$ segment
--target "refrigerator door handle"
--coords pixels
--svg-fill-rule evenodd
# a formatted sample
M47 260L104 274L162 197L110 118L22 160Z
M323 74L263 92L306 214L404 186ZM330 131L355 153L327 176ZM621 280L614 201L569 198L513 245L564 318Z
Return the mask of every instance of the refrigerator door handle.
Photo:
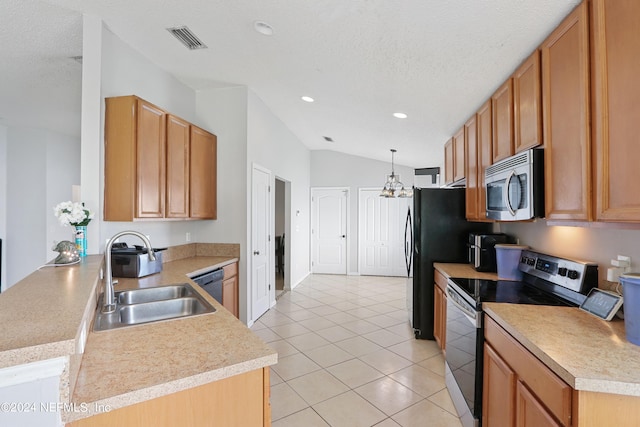
M405 243L404 247L405 253L405 262L407 269L407 275L409 278L411 271L412 258L413 238L413 231L411 215L411 210L409 206L405 223Z

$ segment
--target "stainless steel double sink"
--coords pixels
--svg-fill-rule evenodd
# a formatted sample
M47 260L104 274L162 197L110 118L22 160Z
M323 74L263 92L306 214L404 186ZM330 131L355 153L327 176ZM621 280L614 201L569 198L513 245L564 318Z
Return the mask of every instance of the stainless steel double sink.
M207 301L188 283L179 283L170 285L119 291L115 293L116 307L115 311L111 313L102 313L103 295L99 299L93 327L94 331L108 330L152 322L215 312L215 308Z

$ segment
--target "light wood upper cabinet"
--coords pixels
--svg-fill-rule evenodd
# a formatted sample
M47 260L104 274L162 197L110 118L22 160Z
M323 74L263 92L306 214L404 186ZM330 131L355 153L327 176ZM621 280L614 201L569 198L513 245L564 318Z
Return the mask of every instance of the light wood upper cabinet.
M134 218L162 218L164 214L165 188L165 135L166 117L163 111L149 103L134 96L106 98L105 127L105 180L104 211L105 221L130 221Z
M465 154L464 131L464 126L453 136L453 150L454 176L453 178L454 182L465 178Z
M514 154L513 135L513 82L510 77L495 93L491 98L492 108L492 127L493 131L492 154L492 160L494 163L510 156Z
M445 167L444 175L445 177L445 184L451 184L454 180L454 161L453 140L451 139L446 142L444 147Z
M477 111L477 130L478 162L478 179L479 183L478 188L478 216L482 219L486 219L486 185L485 172L488 167L492 165L492 119L491 100L489 100Z
M189 217L189 202L190 162L189 147L190 149L190 127L189 123L179 118L172 115L168 115L167 124L167 188L166 217L171 218L185 218Z
M466 218L469 220L477 220L485 217L479 213L479 177L478 156L477 133L477 119L475 114L464 124L466 167L465 175L466 177L465 203L466 209Z
M591 164L589 76L589 26L587 4L584 2L577 7L543 43L541 47L543 116L545 153L545 203L547 219L580 220L591 220Z
M217 215L217 191L216 187L217 175L217 140L216 136L197 127L192 125L191 128L191 140L190 151L191 155L190 166L190 215L193 218L210 219L216 219Z
M542 144L542 121L541 98L540 53L537 49L518 69L513 76L514 118L514 151L517 153Z
M205 131L135 96L106 98L105 127L105 164L104 219L108 221L133 221L139 219L215 219L217 206L216 195L217 178L216 173L216 136Z
M638 142L638 120L640 116L640 85L637 80L640 75L640 35L637 30L640 23L640 1L592 0L592 4L593 56L593 108L594 176L596 189L595 206L595 218L600 221L640 221L640 192L637 188L640 178L640 146Z
M137 217L144 218L161 218L164 214L165 188L165 135L166 117L163 111L144 101L138 99L137 106L138 113L136 139L137 177Z

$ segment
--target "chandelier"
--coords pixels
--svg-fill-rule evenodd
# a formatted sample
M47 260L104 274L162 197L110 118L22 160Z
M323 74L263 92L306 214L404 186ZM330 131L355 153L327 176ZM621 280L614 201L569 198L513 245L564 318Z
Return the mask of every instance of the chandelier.
M381 192L380 196L382 197L391 198L395 197L404 198L408 198L413 196L413 189L405 189L404 184L400 180L400 176L394 173L394 155L397 150L395 149L390 149L392 156L392 170L390 175L386 175L387 179Z

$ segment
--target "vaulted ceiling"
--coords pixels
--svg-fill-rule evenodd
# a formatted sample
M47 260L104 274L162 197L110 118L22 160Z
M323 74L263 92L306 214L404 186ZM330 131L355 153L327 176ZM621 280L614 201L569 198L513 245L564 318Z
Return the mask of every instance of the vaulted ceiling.
M72 58L82 54L82 13L100 16L109 29L143 55L193 89L247 85L309 149L328 149L388 161L390 148L397 148L396 163L417 167L441 165L443 144L581 0L240 0L3 0L0 6L0 82L0 123L43 127L70 134L80 134L81 64ZM165 28L187 25L209 48L188 51ZM255 21L262 21L274 28L271 37L254 31ZM311 96L316 102L304 103L300 96ZM397 111L408 115L402 120L391 115Z

